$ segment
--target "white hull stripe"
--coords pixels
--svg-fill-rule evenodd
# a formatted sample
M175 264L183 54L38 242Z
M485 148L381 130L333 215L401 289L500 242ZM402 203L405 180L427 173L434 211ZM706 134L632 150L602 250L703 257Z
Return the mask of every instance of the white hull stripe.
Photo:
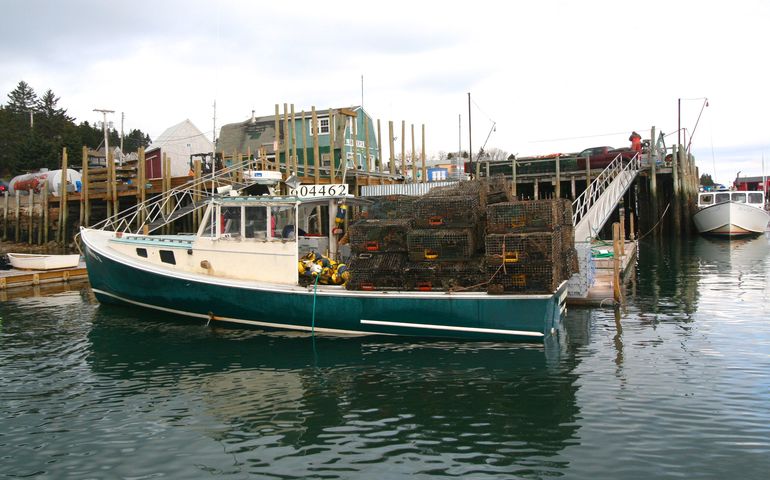
M463 327L443 325L438 325L411 323L394 322L362 319L360 323L364 324L397 327L401 327L426 329L482 333L510 335L544 337L543 333L538 332L511 330L468 327Z
M94 292L117 299L130 304L174 314L204 319L209 319L209 315L190 312L158 306L132 300L98 289L92 289ZM286 330L304 331L311 332L313 327L296 325L257 321L218 316L214 315L214 320L228 322L258 326ZM374 332L357 331L317 327L313 330L318 333L323 333L349 335L393 335L393 334Z

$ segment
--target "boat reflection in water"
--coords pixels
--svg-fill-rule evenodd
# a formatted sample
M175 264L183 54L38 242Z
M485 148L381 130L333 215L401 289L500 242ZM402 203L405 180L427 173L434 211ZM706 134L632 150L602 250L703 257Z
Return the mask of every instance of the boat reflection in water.
M517 345L506 343L465 343L395 339L311 337L305 334L280 334L228 328L193 328L187 323L131 318L135 311L116 307L101 307L89 336L92 347L89 364L95 375L108 377L125 386L124 401L131 404L150 401L175 418L164 426L169 437L193 425L238 457L239 471L258 475L287 474L298 477L356 471L358 462L362 465L376 462L414 472L445 474L470 474L480 467L486 472L511 473L524 470L540 475L563 468L550 459L570 444L577 434L576 361L561 344ZM215 469L234 458L219 451L197 456L195 461Z

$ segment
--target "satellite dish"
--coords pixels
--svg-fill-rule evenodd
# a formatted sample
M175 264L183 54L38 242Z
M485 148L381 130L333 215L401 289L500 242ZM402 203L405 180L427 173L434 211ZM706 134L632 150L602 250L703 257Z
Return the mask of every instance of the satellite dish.
M291 175L283 182L291 189L297 189L301 183L300 179L295 175Z

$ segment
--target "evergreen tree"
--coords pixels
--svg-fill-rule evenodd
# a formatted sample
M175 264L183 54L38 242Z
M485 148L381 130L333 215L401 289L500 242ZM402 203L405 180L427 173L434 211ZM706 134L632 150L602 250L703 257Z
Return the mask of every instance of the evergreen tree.
M55 96L51 89L48 89L41 98L37 101L37 111L48 118L53 119L65 120L70 123L75 119L66 114L66 109L61 108L57 108L58 102L60 98Z
M37 97L33 89L24 81L20 81L16 88L8 94L8 103L6 107L13 113L27 113L30 111L36 111L38 102Z

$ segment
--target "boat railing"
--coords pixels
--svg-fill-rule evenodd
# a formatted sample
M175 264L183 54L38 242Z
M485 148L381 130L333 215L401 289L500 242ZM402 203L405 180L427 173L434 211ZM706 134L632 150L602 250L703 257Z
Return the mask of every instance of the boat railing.
M608 202L605 195L613 182L620 177L623 183L620 187L619 195L623 193L640 169L640 156L637 152L630 160L623 158L619 153L612 161L591 183L588 187L573 203L573 225L577 228L581 221L589 221L588 214L594 208L601 208L602 212L598 213L595 218L606 219L616 206L616 201ZM602 225L592 225L593 229L598 231ZM585 239L575 237L577 241L585 241Z
M171 222L205 206L208 200L217 192L220 187L229 186L236 190L247 186L247 184L237 185L241 173L249 164L249 159L245 160L239 163L235 163L222 169L207 174L161 193L107 218L89 227L94 229L105 230L127 233L149 233Z

